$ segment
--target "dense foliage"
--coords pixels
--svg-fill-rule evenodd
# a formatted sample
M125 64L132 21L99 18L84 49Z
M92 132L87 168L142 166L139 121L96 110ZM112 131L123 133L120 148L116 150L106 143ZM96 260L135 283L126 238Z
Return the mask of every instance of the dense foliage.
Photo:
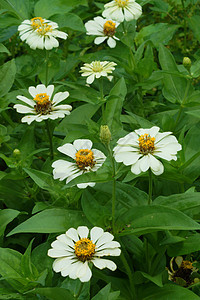
M94 44L95 36L87 32L84 24L102 14L106 0L0 0L0 190L0 299L42 299L143 300L171 299L194 300L200 298L200 176L200 26L200 9L198 0L137 0L142 7L142 15L136 20L119 22L115 34L116 47L111 40L111 49L106 41ZM55 260L47 255L53 241L68 230L79 226L100 227L106 232L113 234L115 240L120 244L121 252L109 257L117 266L116 270L97 268L90 263L92 278L85 282L55 273L51 266ZM125 157L120 159L117 153L120 148L119 139L134 131L142 128L146 130L158 126L161 133L170 132L176 139L177 151L171 152L171 148L164 144L165 157L157 157L164 167L163 172L156 173L144 163L138 173ZM53 39L54 46L51 50L30 48L31 43L20 39L18 27L24 20L30 20L35 17L41 17L57 23L60 31L66 33L58 38L59 47ZM62 106L55 118L47 119L42 101L31 109L36 113L41 113L43 117L30 123L20 121L26 114L15 111L22 108L19 95L31 99L29 87L54 85L53 99L57 99L56 93L63 95ZM92 141L91 149L99 149L98 157L93 157L89 148L90 164L85 166L78 148L70 146L76 152L76 161L70 166L80 171L80 176L72 178L65 174L69 164L61 166L56 161L61 160L73 162L73 156L67 156L62 146L81 139ZM114 62L110 73L86 82L84 75L84 64L90 64L95 61ZM141 132L139 136L139 155L146 159L149 153L156 156L153 138L147 143ZM51 111L53 105L47 98L46 107ZM63 167L61 176L57 169ZM112 151L119 144L119 149Z

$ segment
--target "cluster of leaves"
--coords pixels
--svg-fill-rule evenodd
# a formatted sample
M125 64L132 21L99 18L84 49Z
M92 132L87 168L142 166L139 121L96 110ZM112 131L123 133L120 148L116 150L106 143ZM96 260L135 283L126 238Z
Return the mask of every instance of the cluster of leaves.
M118 139L129 132L139 128L149 128L155 125L160 127L163 131L173 131L183 148L176 162L164 162L165 172L161 175L153 178L153 204L148 207L148 174L133 175L128 167L117 165L116 180L116 239L120 242L125 258L128 262L139 299L180 299L191 300L199 299L200 293L199 283L185 288L169 281L167 270L171 257L182 255L200 266L200 224L200 183L199 179L200 169L200 84L200 53L199 49L200 35L200 17L198 0L142 0L138 1L143 7L143 16L137 21L125 22L118 27L116 34L120 40L115 49L109 49L105 43L99 46L93 44L94 37L86 35L84 23L101 14L106 1L78 0L0 0L0 145L1 149L0 156L0 299L75 299L80 287L80 281L62 277L52 272L52 259L47 256L47 251L56 236L71 227L75 228L80 225L99 226L109 231L111 227L112 173L112 165L107 150L101 142L99 136L100 125L105 123L109 126L112 136L111 147L115 146ZM47 18L58 23L59 29L68 33L67 41L60 41L60 47L50 51L48 64L49 72L49 83L56 85L56 91L69 91L70 95L66 103L72 104L73 110L70 116L50 123L53 134L53 145L56 159L62 156L56 149L61 145L79 138L88 138L108 157L103 166L95 173L89 173L78 177L68 184L53 179L47 134L43 123L21 124L20 117L12 107L17 103L16 95L27 95L27 88L45 82L45 50L32 50L19 39L17 29L21 22L36 16ZM78 299L109 300L119 299L123 300L132 299L132 292L128 279L129 274L119 257L116 261L118 268L116 272L93 270L93 279L84 286ZM89 88L79 73L80 67L85 62L89 63L95 60L109 60L117 63L112 82L104 79L105 102L102 101L97 79ZM89 181L96 182L96 187L79 190L75 184ZM190 70L182 65L183 56L189 56L192 62ZM101 105L105 106L104 120L102 120Z

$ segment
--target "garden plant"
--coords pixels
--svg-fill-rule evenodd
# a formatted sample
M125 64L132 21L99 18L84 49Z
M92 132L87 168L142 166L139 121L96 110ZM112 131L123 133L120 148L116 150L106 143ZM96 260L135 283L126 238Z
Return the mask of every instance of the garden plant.
M200 0L0 0L0 299L105 300L200 300L200 118Z

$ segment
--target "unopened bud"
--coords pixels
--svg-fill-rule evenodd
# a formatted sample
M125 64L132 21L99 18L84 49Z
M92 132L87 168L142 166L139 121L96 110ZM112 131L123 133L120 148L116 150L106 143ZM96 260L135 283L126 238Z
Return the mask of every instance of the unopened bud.
M183 60L183 64L185 68L189 70L191 66L191 61L189 57L184 57Z
M108 126L106 125L101 125L100 130L100 141L101 139L102 143L107 144L109 144L109 143L111 139L111 133Z
M19 149L15 149L13 150L13 154L15 157L19 157L21 153Z

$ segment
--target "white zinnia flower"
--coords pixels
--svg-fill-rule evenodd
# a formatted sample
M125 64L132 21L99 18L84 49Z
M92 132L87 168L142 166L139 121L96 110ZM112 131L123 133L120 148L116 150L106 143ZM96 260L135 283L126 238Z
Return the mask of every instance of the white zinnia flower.
M84 65L81 69L82 74L80 75L89 77L86 79L87 84L91 84L94 80L95 78L99 78L102 76L109 77L108 74L112 73L113 70L115 70L116 63L112 62L104 61L102 62L98 61L94 61L90 63L91 64L85 63Z
M58 148L59 151L72 158L75 162L70 162L62 159L55 161L52 165L53 169L54 167L53 173L54 179L60 179L60 181L66 179L66 184L78 176L91 171L95 171L101 167L104 162L106 158L104 154L100 150L92 149L92 142L87 139L78 139L73 142L73 144L67 143L62 146ZM94 187L95 183L90 181L89 183L85 183L77 184L78 188L85 188L88 186Z
M75 279L79 278L81 282L87 282L91 279L92 273L88 263L92 262L94 266L100 269L107 268L113 271L115 271L117 267L113 261L106 259L100 257L107 256L118 256L121 254L120 245L117 241L113 241L114 236L108 232L104 232L102 228L98 227L94 227L90 230L85 226L79 226L77 229L71 228L64 234L59 235L56 240L51 245L52 249L48 249L48 256L56 259L53 264L53 270L56 272L60 272L63 277L69 276L71 279Z
M118 144L114 149L114 157L117 162L123 162L126 166L131 165L131 172L137 175L142 172L146 172L150 168L155 175L159 175L163 173L164 169L163 164L155 157L158 157L169 161L172 160L177 160L176 153L182 149L182 146L178 142L175 136L171 135L171 132L159 133L159 127L155 126L149 129L139 129L134 131L130 133L124 137L119 139L117 143Z
M115 35L116 29L119 24L118 22L113 22L112 20L108 20L98 16L99 17L95 17L94 20L91 20L86 23L85 24L85 25L87 32L88 35L94 35L99 36L95 38L94 43L98 45L105 41L107 38L107 43L110 48L114 48L116 45L116 41L114 40L119 40Z
M19 104L14 105L14 107L18 113L24 113L29 115L23 117L21 121L30 124L34 121L40 122L43 120L51 119L53 120L59 118L63 118L67 115L69 115L72 108L72 106L67 104L61 105L57 105L69 96L69 92L60 92L55 94L52 101L51 99L54 89L54 85L50 85L46 87L45 85L40 84L35 87L29 87L29 92L33 99L30 99L20 95L16 98L25 103L25 105Z
M30 47L31 48L35 50L36 48L41 49L51 50L52 48L60 46L56 38L68 39L67 38L68 35L64 32L57 30L58 26L58 24L49 20L44 19L40 17L36 17L29 20L24 20L18 28L19 34L22 41L26 41L26 42Z
M136 19L136 20L141 16L142 12L142 7L134 0L114 0L104 5L105 9L102 14L102 15L108 19L111 18L109 19L115 20L119 22L123 22L124 20L129 21L133 20L131 19Z

